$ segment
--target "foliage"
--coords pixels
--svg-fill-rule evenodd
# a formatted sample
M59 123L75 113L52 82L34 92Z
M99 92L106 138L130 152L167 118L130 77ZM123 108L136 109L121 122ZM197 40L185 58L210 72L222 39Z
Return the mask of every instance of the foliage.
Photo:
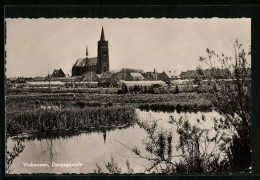
M205 62L211 70L211 80L208 85L200 85L201 91L205 98L209 99L219 112L223 114L226 118L225 120L216 122L220 129L232 129L234 133L232 140L225 142L225 150L228 155L228 160L231 166L231 171L236 172L240 172L250 167L250 159L251 155L250 150L251 121L251 69L247 59L251 52L247 53L241 44L237 39L234 44L234 57L230 57L223 54L218 54L211 50L207 49L207 57L200 57L200 61ZM222 76L231 78L228 80L223 80ZM218 67L214 64L219 64L219 67ZM226 71L220 71L220 69L224 70Z
M202 119L197 119L198 125L191 125L188 120L184 120L181 118L176 122L177 128L177 132L179 135L179 142L177 146L177 151L179 151L182 157L180 161L177 164L176 168L176 172L200 173L211 172L228 172L228 165L225 159L225 156L219 147L220 143L223 142L223 137L228 137L226 133L218 131L214 133L214 134L210 136L210 131L215 131L213 130L199 128L199 124L204 124L206 120L202 115ZM224 157L221 157L222 154Z
M179 90L180 91L178 86L177 84L174 92L174 94L179 94Z
M131 151L138 157L149 161L150 165L145 169L144 173L148 172L151 173L205 173L228 172L230 168L229 162L227 160L227 156L220 145L226 139L230 138L228 134L222 131L216 131L198 127L204 123L207 119L203 116L197 120L197 124L193 125L190 124L188 119L181 117L177 120L173 118L169 121L177 127L177 134L173 137L173 131L166 131L159 128L157 121L150 123L143 121L137 121L138 125L147 132L147 136L143 143L145 146L145 152L143 152L137 147L131 147L120 142L124 146ZM176 147L175 147L173 141L178 139ZM135 169L131 169L128 173L133 173ZM110 164L116 165L112 160ZM177 151L173 151L176 148Z
M173 154L172 140L174 139L172 132L170 132L159 130L156 122L150 125L144 122L139 122L140 127L144 129L148 134L148 136L144 142L146 147L146 151L150 154L145 156L136 148L133 148L133 152L138 156L146 159L153 162L151 166L145 170L151 172L155 171L158 173L186 173L219 172L223 172L228 171L228 163L226 162L225 155L222 159L220 155L222 152L218 145L223 141L223 137L229 137L224 133L219 131L210 136L209 135L210 130L206 129L202 129L197 125L201 124L191 125L188 120L181 117L179 120L172 120L171 122L175 124L177 128L177 132L179 139L178 144L176 148L178 154ZM197 121L203 123L207 120L203 117Z
M118 165L116 159L115 161L113 156L112 155L110 161L104 163L105 167L105 170L107 171L103 171L103 170L100 166L96 164L96 169L94 169L94 173L101 174L107 173L110 174L120 174L122 172ZM132 174L134 173L134 169L130 167L132 166L130 164L128 160L128 159L126 160L127 172L128 174Z
M199 87L198 91L207 99L212 103L216 110L222 114L225 118L214 119L214 129L210 130L201 128L197 125L191 125L189 121L181 118L178 121L174 118L170 120L170 123L176 124L179 141L176 149L178 154L173 154L172 142L173 136L171 132L159 130L156 122L149 124L145 122L138 122L139 126L147 132L148 136L143 142L146 148L146 152L142 152L136 147L131 147L125 146L139 157L148 160L152 164L144 171L162 173L174 173L178 172L182 173L229 172L244 172L251 169L250 164L251 153L250 148L251 122L251 94L250 96L251 87L250 66L247 61L247 56L251 53L246 53L241 44L237 40L234 45L235 52L233 58L223 55L225 54L217 55L214 51L207 49L207 57L200 57L200 60L208 64L210 68L210 81L205 84L199 79L196 80ZM200 119L196 119L198 123L205 121L205 116ZM180 108L181 104L177 104L175 109ZM217 63L221 67L215 67ZM199 70L200 74L204 72ZM232 132L230 134L225 132Z
M121 169L118 167L117 162L118 161L115 161L113 157L111 157L111 161L110 161L106 163L105 162L106 169L110 172L108 173L113 173L113 174L117 173L121 173Z
M7 174L11 172L12 171L11 168L10 168L13 163L14 159L20 155L20 153L22 153L25 147L22 143L21 140L18 139L14 145L13 144L12 151L6 151L6 172Z
M144 73L144 71L140 69L128 68L123 68L118 72L122 72L127 74L128 73L136 73L134 72L138 73L142 73L140 74Z

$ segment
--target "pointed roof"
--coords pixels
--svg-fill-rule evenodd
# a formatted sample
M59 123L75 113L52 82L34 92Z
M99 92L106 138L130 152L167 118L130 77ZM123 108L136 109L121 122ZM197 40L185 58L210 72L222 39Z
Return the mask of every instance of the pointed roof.
M55 68L52 75L52 77L65 77L65 74L61 68L56 70Z
M73 67L78 67L91 66L95 66L97 63L97 57L94 57L90 58L78 58L78 59L74 65Z
M101 41L105 41L105 37L104 33L103 26L102 27L101 38L100 39Z
M130 73L131 76L136 80L143 80L144 78L141 73Z
M179 75L174 71L175 72L169 71L163 71L168 77L169 78L179 78Z

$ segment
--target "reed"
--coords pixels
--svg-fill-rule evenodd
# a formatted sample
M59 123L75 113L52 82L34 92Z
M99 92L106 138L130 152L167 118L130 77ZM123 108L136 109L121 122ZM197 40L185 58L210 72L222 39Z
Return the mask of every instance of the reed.
M98 128L102 126L110 126L110 127L123 125L128 124L135 122L136 118L135 109L131 107L110 106L106 107L94 107L78 108L56 109L48 109L44 110L42 109L38 109L23 111L14 111L6 113L6 127L7 133L41 132L46 131L66 130L70 129L75 130L82 130L86 129L90 127L94 127Z

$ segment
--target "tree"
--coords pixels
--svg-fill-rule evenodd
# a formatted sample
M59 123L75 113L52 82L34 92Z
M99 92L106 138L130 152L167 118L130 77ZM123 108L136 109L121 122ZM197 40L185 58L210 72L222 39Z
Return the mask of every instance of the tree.
M211 79L209 83L200 86L203 95L211 101L216 110L225 116L225 120L216 122L217 129L228 129L234 132L232 139L226 139L225 144L222 148L226 151L226 155L229 160L231 171L236 172L240 172L250 167L250 159L251 155L250 151L251 119L251 80L250 73L251 69L247 59L251 53L245 51L242 44L237 39L234 44L234 56L230 57L223 54L217 54L212 50L206 49L207 54L206 58L201 56L199 60L207 64L210 69L210 73Z
M123 68L118 72L123 72L127 74L130 73L136 73L134 72L138 73L142 73L141 74L145 72L141 69L127 68Z
M177 84L174 92L174 94L179 94L179 88Z
M157 121L150 123L143 121L138 121L137 124L149 134L143 142L145 146L145 151L141 151L138 147L132 147L120 142L118 142L134 153L138 157L149 161L149 164L144 171L144 173L150 172L155 173L195 173L218 172L228 172L228 164L225 160L221 158L218 146L222 136L223 135L217 132L213 136L209 137L209 130L202 129L197 126L207 120L202 115L201 119L198 119L198 124L192 126L189 122L189 119L185 119L181 118L177 120L171 120L170 123L173 123L177 128L177 132L178 136L174 137L172 132L162 130L158 126ZM111 158L110 162L105 163L105 167L108 173L121 173L120 169L115 161ZM178 139L179 139L176 149L177 153L173 151L173 141ZM97 165L97 169L93 171L96 173L104 173L101 167ZM134 169L130 168L128 160L126 164L127 165L128 173L133 173Z
M14 145L13 144L12 151L6 151L6 172L7 174L11 172L12 170L11 171L11 166L13 163L14 159L20 155L20 153L22 153L25 147L22 143L21 140L18 139Z
M207 57L200 57L200 61L206 62L210 69L206 71L198 70L202 77L208 77L208 83L199 83L200 91L205 98L209 99L215 108L225 118L214 119L214 135L209 137L209 130L202 129L195 125L192 126L187 119L180 118L178 121L174 119L170 120L170 123L174 123L177 128L177 132L179 136L179 140L176 147L177 153L173 154L172 140L174 139L172 132L158 130L157 123L148 124L147 122L137 122L139 126L147 132L148 136L143 142L145 146L145 152L141 152L137 147L130 147L120 143L130 150L137 156L151 162L149 167L144 171L162 173L177 173L224 172L244 172L250 168L250 163L251 153L250 149L251 121L251 98L250 94L251 88L250 65L247 60L247 56L250 56L250 52L246 53L241 44L237 41L234 44L234 57L225 56L224 54L218 55L214 51L207 49ZM196 119L198 123L206 120L204 116L200 119ZM231 134L226 133L228 130ZM219 66L214 66L219 63Z

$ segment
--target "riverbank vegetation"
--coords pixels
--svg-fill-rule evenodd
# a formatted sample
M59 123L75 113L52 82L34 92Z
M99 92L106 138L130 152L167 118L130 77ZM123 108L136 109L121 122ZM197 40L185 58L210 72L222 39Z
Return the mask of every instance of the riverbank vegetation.
M206 107L211 106L210 102L200 94L192 93L168 94L106 94L88 94L57 94L53 95L47 94L40 94L18 95L6 95L6 103L7 111L10 111L14 109L18 109L20 110L37 108L43 106L49 106L50 104L53 106L57 106L62 108L80 106L88 107L92 106L94 107L101 106L124 105L129 106L144 107L149 104L153 104L168 103L177 106L178 103L183 106L186 104L195 108Z
M6 127L7 133L21 133L28 132L26 133L35 132L53 131L62 130L83 130L92 127L99 128L107 126L110 127L116 126L120 126L133 123L136 121L135 109L130 107L112 106L114 107L105 107L77 108L55 109L36 109L24 111L16 110L6 113Z
M238 172L252 172L251 161L251 147L250 145L251 135L251 65L247 59L251 52L246 52L241 43L237 40L234 44L234 57L225 56L224 54L217 54L212 50L206 49L207 54L206 57L201 57L198 59L209 66L211 74L213 80L206 85L200 82L202 79L197 79L199 87L202 97L209 101L224 118L214 119L214 127L210 130L214 132L212 136L208 129L204 129L197 126L191 125L189 120L178 119L170 121L176 125L179 138L177 145L173 147L173 136L172 131L158 130L157 123L148 123L138 122L139 126L147 132L147 137L142 141L145 146L145 151L141 151L138 147L131 147L123 143L123 145L134 153L137 157L145 159L150 162L144 172L155 173L208 173L227 172L231 173ZM229 82L223 81L218 77L226 76L217 72L220 66L223 69L229 69L231 73ZM206 121L205 117L197 120L197 122L201 122ZM107 168L107 173L111 173L110 169L116 169L116 167L111 168ZM173 148L178 152L173 155ZM201 73L200 68L198 68L198 72ZM116 163L109 163L116 166ZM216 67L217 63L219 67Z
M38 94L16 95L6 95L6 128L8 133L21 133L37 131L43 131L73 129L92 127L98 128L102 126L108 126L132 123L136 115L134 111L137 108L148 111L150 110L172 112L175 110L182 111L210 110L212 106L209 102L199 94L194 93L184 94L120 94L98 94L94 93L90 94L87 93L83 94Z

